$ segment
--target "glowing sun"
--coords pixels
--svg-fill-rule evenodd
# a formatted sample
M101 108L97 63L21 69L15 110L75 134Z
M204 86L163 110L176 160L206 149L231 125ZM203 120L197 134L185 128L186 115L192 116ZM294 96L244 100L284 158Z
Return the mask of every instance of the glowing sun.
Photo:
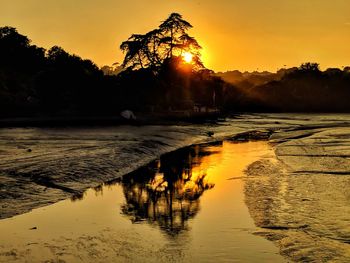
M193 62L192 61L193 55L191 53L187 52L186 52L182 54L183 60L187 63Z

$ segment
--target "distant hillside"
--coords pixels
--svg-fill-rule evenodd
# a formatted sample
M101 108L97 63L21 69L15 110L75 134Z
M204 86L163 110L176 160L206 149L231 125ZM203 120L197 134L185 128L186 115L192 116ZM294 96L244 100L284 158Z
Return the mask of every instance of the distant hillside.
M215 73L215 75L221 78L225 81L234 85L241 87L251 87L265 84L271 81L280 80L284 75L293 71L298 70L296 69L298 68L294 67L293 68L285 69L280 69L277 73L273 73L266 71L260 72L256 71L252 72L241 72L237 70L222 72Z
M346 67L342 70L335 68L330 68L321 72L317 63L304 63L299 68L281 69L277 73L263 72L242 73L238 71L232 71L215 74L227 82L233 84L231 98L229 102L226 106L232 110L247 111L308 112L350 112L350 67Z

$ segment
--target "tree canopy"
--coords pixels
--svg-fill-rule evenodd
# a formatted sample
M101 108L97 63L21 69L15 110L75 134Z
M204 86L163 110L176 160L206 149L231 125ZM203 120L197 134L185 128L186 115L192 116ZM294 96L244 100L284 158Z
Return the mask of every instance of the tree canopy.
M91 61L69 53L59 46L55 46L47 50L32 44L28 37L20 34L14 27L0 27L0 117L37 116L76 116L107 115L118 116L121 110L129 109L142 112L168 112L182 110L194 110L201 106L237 111L345 111L350 112L348 100L350 93L350 68L345 66L343 70L332 68L322 71L317 63L305 63L298 67L282 70L273 77L266 72L261 75L242 73L240 80L232 85L225 82L204 67L200 62L200 45L187 32L192 26L178 14L172 14L158 28L143 35L134 35L127 41L123 43L126 53L125 67L130 68L118 74L121 69L118 65L100 69ZM186 52L197 55L199 60L192 59L189 63L185 58ZM236 73L233 79L237 79Z
M201 56L200 51L201 47L195 38L189 35L187 31L192 28L191 24L183 19L181 14L176 13L172 13L167 19L160 24L158 28L151 31L145 34L133 34L125 41L120 45L121 50L125 53L125 57L122 66L130 69L149 68L155 71L159 71L165 64L172 60L178 60L184 53L191 54L192 60L191 64L195 70L203 69L205 68L201 60Z

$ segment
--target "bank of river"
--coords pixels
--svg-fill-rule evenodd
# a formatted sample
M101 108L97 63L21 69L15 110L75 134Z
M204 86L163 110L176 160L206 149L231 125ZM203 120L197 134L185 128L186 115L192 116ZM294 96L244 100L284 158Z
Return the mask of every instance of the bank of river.
M4 262L122 262L214 262L286 262L278 253L278 248L262 237L252 234L258 230L245 204L244 189L245 179L244 169L254 161L275 159L273 149L265 142L232 143L225 142L212 145L193 146L163 156L158 160L118 180L87 191L82 195L43 208L39 208L22 215L0 221L0 259Z
M137 127L127 126L92 128L0 128L0 215L2 228L7 236L1 238L0 255L2 261L30 259L38 255L45 259L75 261L77 257L87 260L114 257L128 261L143 259L145 253L150 252L150 259L168 260L167 253L183 261L208 258L213 251L223 261L231 255L234 261L236 255L244 260L254 249L263 260L275 256L277 261L284 259L275 254L277 250L290 261L317 262L348 262L350 258L350 198L348 190L350 186L350 114L253 114L240 116L215 125L149 126ZM159 198L159 213L152 216L148 210L134 200L132 177L124 176L122 181L100 187L105 182L118 178L158 158L163 154L189 145L231 138L236 134L254 130L269 131L272 135L268 143L257 141L249 158L242 161L237 147L229 156L218 152L230 152L226 146L250 148L254 143L231 144L227 141L223 146L208 146L196 167L204 167L207 175L219 170L223 177L215 175L214 186L210 182L200 191L190 193L188 186L183 189L184 197L193 199L179 210L178 198L172 208L176 215L172 222L163 214L169 210L165 205L169 203L164 196ZM149 182L135 182L144 189L141 200L155 186ZM238 177L220 169L225 162L238 169ZM235 136L236 141L244 141L248 136ZM146 170L146 176L149 180L153 174ZM154 242L146 242L148 234ZM152 204L158 195L151 195ZM70 197L74 202L68 200L54 203ZM265 150L261 151L260 144L264 144ZM214 132L213 136L208 136L208 132ZM154 166L153 172L160 167ZM145 178L139 175L134 178ZM217 211L222 207L224 212ZM240 210L235 205L242 206Z

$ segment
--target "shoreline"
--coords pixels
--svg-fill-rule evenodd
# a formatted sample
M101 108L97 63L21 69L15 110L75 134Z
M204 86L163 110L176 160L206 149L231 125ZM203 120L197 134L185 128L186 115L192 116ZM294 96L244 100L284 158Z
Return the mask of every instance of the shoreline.
M225 138L230 137L237 140L237 144L253 138L257 135L265 139L269 132L274 131L268 142L274 147L278 161L283 163L284 169L272 169L274 164L256 163L253 170L247 169L249 178L245 180L249 189L255 189L254 194L247 192L247 205L252 217L261 230L255 233L272 241L280 248L281 254L295 261L307 260L312 262L325 258L338 262L350 258L346 251L349 244L350 230L346 223L350 218L346 217L350 213L346 191L350 183L349 171L350 139L350 116L311 116L317 120L311 120L304 116L293 117L277 115L248 115L227 123L228 126L187 126L178 128L170 132L174 128L163 126L155 127L155 131L151 126L147 127L151 132L141 133L139 137L143 139L143 134L153 134L158 140L163 136L167 137L165 141L156 142L157 147L163 145L160 151L147 152L153 145L147 143L142 151L160 156L162 154L172 152L184 147L216 141L221 141ZM173 140L168 137L173 131L177 142L183 135L181 144L175 144ZM130 153L137 153L140 147L136 145L130 149ZM209 130L215 131L214 137L209 137L204 133ZM52 196L57 196L63 191L51 192ZM137 167L144 166L155 158L150 158L147 162ZM319 211L331 211L322 216ZM234 126L236 137L230 132ZM172 146L178 145L169 151L170 141ZM166 136L160 131L160 127L166 132ZM319 227L318 222L322 222L323 228ZM338 175L330 173L334 171L342 175ZM106 169L107 173L116 171ZM104 148L99 143L98 149ZM156 140L152 135L149 139ZM253 132L260 129L260 133ZM191 138L188 142L184 138ZM128 143L135 139L130 138ZM145 143L140 140L141 146ZM71 195L60 198L69 198ZM0 164L0 170L4 167ZM144 131L145 127L140 130Z
M74 198L83 195L85 191L89 189L101 186L101 185L116 181L121 179L122 177L134 172L139 169L147 166L154 161L160 157L157 156L144 162L143 162L137 166L133 167L133 170L120 174L115 178L110 179L99 183L95 185L90 185L86 187L79 191L75 191L69 188L51 183L48 179L48 181L36 182L38 184L51 189L53 192L50 194L52 195L50 199L46 201L42 200L35 205L27 208L21 208L25 210L18 213L19 210L17 206L12 210L16 210L16 212L6 212L2 211L2 214L0 214L0 220L23 214L29 212L33 209L39 208L48 205L50 205L68 198ZM204 140L188 144L168 151L161 154L161 156L171 154L175 152L195 146L215 145L227 141L240 143L249 141L253 141L266 140L266 132L264 131L259 132L255 131L247 131L249 132L244 132L227 136L226 138L208 138ZM9 207L3 203L2 208ZM16 201L16 197L10 201ZM0 173L0 179L1 177L1 171ZM17 174L11 174L15 176Z
M225 115L218 112L206 113L188 112L181 112L175 113L164 113L144 114L136 113L137 118L128 120L120 116L75 116L71 117L67 116L47 117L20 117L0 118L0 128L9 128L14 127L18 128L31 127L75 127L84 126L88 127L105 126L133 125L137 126L148 125L153 125L196 124L214 123L223 119L225 119Z
M159 125L183 125L200 124L224 122L228 119L240 119L244 116L269 116L272 120L274 115L277 120L280 116L325 116L350 115L350 113L346 112L285 112L281 113L269 112L240 112L232 113L210 112L193 112L181 111L179 112L172 112L168 113L158 112L146 114L144 113L136 113L136 120L131 119L131 120L126 119L117 114L114 116L57 116L7 117L0 117L0 128L4 128L49 127L55 128L64 127L102 127L109 126L132 125L138 126ZM293 121L293 117L289 118Z
M64 181L60 183L60 178L54 179L55 174L51 175L51 170L63 170L60 167L54 168L47 167L41 157L41 153L33 147L22 147L20 142L15 144L16 151L20 151L24 156L34 154L34 157L29 157L21 158L19 162L10 163L5 161L0 167L0 177L3 183L2 188L0 184L0 207L2 207L0 217L1 219L10 217L27 212L35 208L51 204L82 193L89 188L98 186L105 182L117 179L141 167L146 165L156 159L161 155L173 152L182 148L190 147L192 145L218 141L219 139L208 137L205 133L205 129L193 132L191 127L188 131L175 128L173 132L177 135L181 132L186 139L184 142L177 139L177 143L173 145L169 145L161 140L157 141L153 139L153 130L150 125L151 136L147 135L148 139L143 138L143 133L139 134L136 126L136 136L140 138L135 141L131 138L131 142L136 145L126 145L126 151L135 156L135 162L130 166L130 161L126 160L118 166L113 164L111 167L102 168L103 174L100 178L93 179L94 174L86 178L91 180L90 182L83 178L79 182L79 178L75 178L74 174L70 175L72 165L68 165L66 169L69 176L68 178L72 183ZM106 141L108 145L107 152L114 151L109 144L110 139L114 141L114 135ZM61 163L61 160L54 157L52 161L56 166ZM95 169L93 165L91 168L87 167L78 173L82 174L85 169L94 171ZM85 161L78 159L73 162L78 162L85 167ZM34 158L38 159L35 163L31 164L30 160ZM43 170L41 175L38 171L37 165ZM67 149L70 155L75 154L71 152L70 147ZM98 142L98 151L103 146ZM120 153L124 152L124 146L121 146ZM87 145L88 156L91 146ZM139 152L139 147L144 148L143 152ZM44 160L51 157L43 156ZM19 135L23 136L20 128ZM154 149L150 152L149 151L153 145ZM167 126L160 126L167 130ZM186 138L193 134L193 138ZM119 144L118 140L112 144ZM7 129L12 132L12 127ZM81 140L80 135L76 140ZM138 151L136 156L133 151ZM111 128L113 134L115 128ZM149 134L148 129L144 133ZM82 151L86 147L82 145ZM7 185L12 188L4 188ZM54 143L56 143L55 134ZM127 136L123 134L122 137Z
M0 177L4 183L0 192L0 204L2 211L0 218L4 218L25 212L33 208L58 201L83 192L90 187L95 187L102 183L117 179L128 173L147 164L161 155L186 147L197 144L220 141L227 139L240 142L249 140L266 139L273 134L272 144L281 143L285 140L294 140L300 137L312 135L318 129L333 127L341 127L350 125L350 114L348 123L340 120L335 123L327 121L334 119L332 115L326 117L327 122L321 121L314 124L302 125L289 123L295 119L284 114L271 115L267 114L255 114L251 115L243 115L222 124L194 125L189 124L182 126L155 125L135 127L130 141L136 146L126 144L117 151L123 155L123 151L135 155L135 160L132 166L128 168L130 162L127 161L119 167L114 165L110 167L103 168L103 160L90 168L85 166L84 162L90 162L90 157L86 160L85 155L90 153L96 146L99 152L104 149L114 155L115 151L111 147L120 143L119 138L129 137L129 131L125 130L125 134L113 136L114 130L117 132L127 126L106 127L109 135L101 134L106 138L106 142L100 141L98 132L91 138L90 134L79 136L79 131L93 131L100 127L72 127L67 130L64 126L58 134L56 130L60 131L60 127L40 130L36 130L32 128L0 128L0 145L6 146L4 153L13 158L6 157L2 163L0 160ZM88 177L91 182L77 178L71 173L75 163L84 169L78 173L90 173L89 169L95 171L95 165L102 166L102 176L93 179L92 175ZM72 141L72 146L64 147L63 151L54 149L62 140ZM66 160L65 155L73 156L73 162L66 167L61 167L61 162ZM262 119L255 127L245 127L247 122L253 122L255 118ZM54 174L56 170L69 176L63 181ZM6 192L10 189L3 186L13 184L17 190L13 190L6 198ZM167 133L171 130L175 135L158 138L162 134L161 130ZM310 122L304 115L300 115L298 122ZM2 137L8 132L13 133L18 130L18 135ZM39 140L39 146L44 143L45 149L36 149L37 140ZM98 154L91 160L93 165L101 156ZM43 135L49 139L47 143L40 140ZM15 203L18 199L23 200L19 208ZM14 206L13 213L3 212ZM207 135L208 131L214 132L213 138ZM71 130L74 135L63 136L62 132L71 134ZM44 167L47 162L51 163L53 167ZM83 158L75 160L79 156L83 150ZM81 151L75 145L76 139L80 146ZM181 141L178 135L184 136L185 141ZM103 158L109 163L110 159L108 156ZM289 124L284 125L280 117ZM46 158L41 152L46 154L47 150L49 154ZM27 197L30 203L23 202ZM264 121L265 115L270 122ZM7 154L6 147L11 146ZM26 179L21 183L17 179ZM83 180L83 184L79 184L79 180ZM146 130L144 136L141 130ZM150 147L155 147L150 153ZM27 193L23 190L29 187ZM75 151L70 150L74 145ZM237 123L240 127L235 128ZM141 146L142 152L138 151ZM82 139L83 144L79 144ZM72 162L71 157L68 161ZM52 159L50 151L53 155ZM42 200L38 202L34 200Z
M52 259L79 262L135 261L154 262L188 262L220 260L225 261L235 258L242 261L287 262L284 258L278 254L278 248L264 238L251 234L257 230L244 203L243 179L226 181L233 175L239 178L244 177L244 167L251 162L272 154L272 148L265 142L246 142L242 143L224 142L223 144L192 146L163 155L159 160L123 177L120 181L89 189L82 196L62 201L46 207L36 209L29 213L0 221L0 227L5 239L0 245L0 255L9 262L11 258L24 259L28 257L41 261ZM152 190L151 185L160 183L157 179L162 174L166 181L176 188ZM242 160L238 165L232 166L231 158ZM194 164L188 166L183 164L184 159ZM186 174L180 167L190 167ZM171 168L178 167L178 173L174 174ZM209 223L213 225L210 229L203 227ZM34 253L39 249L44 252L39 254ZM197 178L207 178L203 182ZM91 252L99 258L91 257ZM190 153L193 158L186 159ZM177 197L169 200L172 195ZM172 204L167 204L166 199ZM79 222L77 227L74 222ZM132 250L132 254L127 253Z
M150 164L160 157L160 155L153 158L143 162L136 166L131 170L119 174L118 177L114 178L98 183L95 185L89 185L78 191L74 191L73 189L63 186L57 185L49 180L45 180L44 178L40 181L34 181L39 187L43 185L45 193L47 188L52 190L51 198L45 202L42 200L33 206L32 205L28 208L23 207L24 211L18 213L18 208L19 207L14 207L13 210L17 210L16 212L4 212L3 210L1 215L0 213L0 220L23 214L29 212L33 209L39 208L48 205L50 205L68 198L73 198L78 197L84 194L84 192L91 188L99 187L101 185L120 180L122 177L134 172L135 171ZM219 144L225 141L240 143L251 141L264 141L268 140L268 136L272 134L272 130L252 130L229 135L219 138L214 138L210 137L202 139L202 140L172 149L166 152L161 153L161 156L172 154L178 151L189 148L195 146L207 146ZM9 207L5 204L2 204L2 208ZM12 173L13 177L17 174ZM16 199L12 199L12 201L16 201ZM0 172L0 179L1 177L1 170Z

